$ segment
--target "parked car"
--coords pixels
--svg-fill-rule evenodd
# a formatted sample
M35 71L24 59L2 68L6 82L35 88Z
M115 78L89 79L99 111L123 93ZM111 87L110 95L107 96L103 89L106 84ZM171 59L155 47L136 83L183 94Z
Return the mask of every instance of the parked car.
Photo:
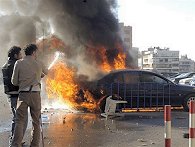
M180 84L190 85L190 83L195 77L194 75L193 77L189 78L182 79L179 81L179 85Z
M110 73L106 75L102 78L96 82L95 87L91 91L97 98L101 98L99 102L101 110L103 111L105 104L105 100L107 96L112 95L118 95L128 102L128 103L124 105L125 108L158 107L170 104L173 106L183 106L184 110L189 111L189 101L195 99L195 87L186 85L182 85L174 83L168 79L158 74L152 72L140 70L118 70Z
M195 76L189 83L189 85L194 86L195 86Z
M191 77L195 76L195 73L193 72L187 72L189 73L185 73L178 75L180 76L177 76L171 80L173 82L177 84L178 84L181 79L189 78L193 78Z

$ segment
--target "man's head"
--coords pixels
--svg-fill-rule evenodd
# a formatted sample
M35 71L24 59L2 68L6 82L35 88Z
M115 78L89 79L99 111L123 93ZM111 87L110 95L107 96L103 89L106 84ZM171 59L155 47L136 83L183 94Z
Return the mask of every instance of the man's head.
M28 56L34 56L32 57L36 58L36 52L38 48L37 47L35 44L28 44L24 49L25 55Z
M17 59L17 60L22 58L21 49L21 48L17 46L14 46L10 48L8 52L8 57L12 59Z

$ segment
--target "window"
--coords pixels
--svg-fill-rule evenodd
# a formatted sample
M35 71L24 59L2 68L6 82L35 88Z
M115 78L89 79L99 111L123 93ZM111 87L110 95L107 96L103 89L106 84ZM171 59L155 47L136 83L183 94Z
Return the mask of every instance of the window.
M168 62L168 60L169 59L165 58L165 62Z
M179 58L173 58L172 61L179 61Z
M130 38L124 38L125 43L126 42L130 42Z
M193 73L189 75L189 78L193 77L195 74L195 73Z
M130 34L131 32L131 30L127 29L124 30L125 34Z
M148 62L148 59L144 59L144 62Z
M162 78L155 75L149 74L142 74L141 78L141 82L148 82L162 84L167 84L167 81L163 79Z
M123 80L122 73L118 73L114 75L114 77L113 82L116 83L123 83Z
M130 73L126 72L128 73L124 73L124 83L127 84L135 84L139 82L139 77L138 73Z

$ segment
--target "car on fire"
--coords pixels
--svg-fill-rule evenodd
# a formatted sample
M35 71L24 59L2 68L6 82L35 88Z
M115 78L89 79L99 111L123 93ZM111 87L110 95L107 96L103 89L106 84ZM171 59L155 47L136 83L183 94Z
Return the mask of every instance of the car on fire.
M106 100L107 97L111 95L117 95L128 102L127 104L123 104L122 106L117 106L121 109L128 108L144 108L161 107L165 105L182 106L185 111L189 111L189 104L190 100L195 100L195 87L187 85L183 85L177 84L162 76L158 74L149 71L139 70L117 70L111 72L100 79L96 82L95 86L91 91L96 98L101 98L99 101L100 110L104 111Z

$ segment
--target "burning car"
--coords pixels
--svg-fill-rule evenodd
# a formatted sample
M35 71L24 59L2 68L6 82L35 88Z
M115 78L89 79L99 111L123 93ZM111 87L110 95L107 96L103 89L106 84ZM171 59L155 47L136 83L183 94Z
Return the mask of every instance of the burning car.
M188 111L189 109L188 105L190 100L195 100L195 88L191 86L183 85L176 84L172 82L164 77L158 74L152 72L140 70L118 70L109 73L102 78L96 81L96 87L91 88L90 92L93 94L96 99L100 99L98 103L101 110L104 111L105 104L107 96L112 95L117 95L121 97L129 103L123 105L119 107L119 109L126 108L144 108L161 107L165 105L179 106L183 106L184 110Z

